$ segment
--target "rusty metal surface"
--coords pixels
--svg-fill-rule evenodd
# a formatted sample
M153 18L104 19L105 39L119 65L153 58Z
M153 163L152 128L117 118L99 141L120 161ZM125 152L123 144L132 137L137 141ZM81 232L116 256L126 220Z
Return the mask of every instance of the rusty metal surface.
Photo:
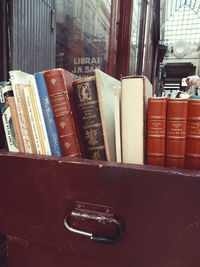
M54 0L10 0L8 5L9 13L9 21L10 47L10 51L9 55L10 59L10 69L20 69L27 72L32 73L44 70L53 68L55 65L55 22L54 13L55 9L54 4Z
M65 267L67 262L71 267L87 266L110 267L108 266L125 267L139 266L144 267L169 267L190 266L195 267L199 266L200 258L199 250L200 244L200 233L199 229L200 213L200 172L138 165L121 164L74 159L36 156L26 156L1 152L0 159L0 166L5 166L1 169L0 184L0 231L8 234L8 245L10 261L10 267L36 267L52 266ZM114 215L125 223L125 233L121 241L114 245L108 245L93 243L88 237L69 232L64 226L63 222L65 215L72 211L77 203L91 207L100 206L111 210ZM86 224L84 219L76 220L70 225L81 230L96 232L95 225Z

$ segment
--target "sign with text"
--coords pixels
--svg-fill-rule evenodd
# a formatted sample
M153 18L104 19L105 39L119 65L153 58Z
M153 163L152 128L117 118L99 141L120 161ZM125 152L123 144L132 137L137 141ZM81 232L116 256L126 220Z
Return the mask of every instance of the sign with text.
M93 58L87 57L77 57L79 58L74 58L74 68L72 72L76 75L79 76L88 76L92 75L95 69L100 69L101 67L102 61L102 57L91 57Z

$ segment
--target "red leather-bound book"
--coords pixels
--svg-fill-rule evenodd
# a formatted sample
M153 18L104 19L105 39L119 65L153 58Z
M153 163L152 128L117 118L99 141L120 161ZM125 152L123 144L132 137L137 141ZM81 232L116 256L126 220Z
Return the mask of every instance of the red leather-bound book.
M73 74L63 69L59 68L60 69L54 69L44 72L44 79L45 79L50 101L52 107L53 113L61 147L62 153L64 156L75 157L84 157L84 152L78 124L78 120L76 116L75 106L73 96L73 89L72 84L73 78Z
M156 98L152 97L148 99L148 115L147 142L147 164L152 165L164 166L165 164L165 145L166 123L166 116L167 98L160 97Z
M168 99L167 102L167 121L166 142L166 165L167 167L171 167L184 168L185 156L186 131L187 121L187 106L188 100L186 99Z
M188 108L187 127L186 142L185 161L185 168L192 169L200 170L200 100L190 99L188 101Z

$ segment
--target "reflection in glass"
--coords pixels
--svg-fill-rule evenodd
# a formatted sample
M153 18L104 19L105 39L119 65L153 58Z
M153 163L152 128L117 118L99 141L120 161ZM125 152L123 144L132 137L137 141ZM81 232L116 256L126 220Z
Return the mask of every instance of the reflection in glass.
M130 74L134 74L136 73L137 61L138 44L139 36L138 38L139 32L139 26L140 18L139 20L141 5L141 1L133 1L133 9L132 26L131 40L130 55Z
M171 0L167 0L162 2L165 7L164 13L163 30L164 35L163 39L165 44L172 45L176 41L182 39L187 40L187 42L192 44L200 42L200 0L181 0L177 1Z
M110 25L111 4L111 0L57 0L57 30L56 53L56 67L61 67L72 72L81 77L92 75L92 71L96 68L100 68L101 70L106 71L108 56L109 35Z

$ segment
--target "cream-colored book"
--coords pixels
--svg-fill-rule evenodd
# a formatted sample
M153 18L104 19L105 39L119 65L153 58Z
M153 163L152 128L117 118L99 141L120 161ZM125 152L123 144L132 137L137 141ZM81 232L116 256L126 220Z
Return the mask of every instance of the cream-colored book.
M121 106L122 130L122 161L125 163L141 164L145 164L146 152L146 118L147 114L148 98L152 96L152 85L146 77L142 76L128 76L122 78L122 102Z
M9 73L10 75L10 79L15 99L16 107L19 120L19 123L23 140L24 147L25 151L25 153L36 153L35 148L34 141L32 137L32 131L28 117L24 94L23 91L24 86L22 77L21 76L21 71L11 71Z
M28 137L33 141L34 145L33 153L44 155L51 155L51 152L48 138L45 124L40 100L38 91L37 86L34 75L29 74L21 71L10 71L12 85L16 88L20 86L18 89L18 98L20 103L20 110L22 109L24 116L25 121L27 125L30 125L32 138L30 138L30 132ZM16 101L17 107L19 103ZM15 93L14 89L13 87L14 95Z
M108 161L116 161L121 162L121 149L120 126L120 103L121 82L118 80L97 69L96 68L95 73L97 90L99 105L101 121L102 125L103 135L106 153L106 157Z

